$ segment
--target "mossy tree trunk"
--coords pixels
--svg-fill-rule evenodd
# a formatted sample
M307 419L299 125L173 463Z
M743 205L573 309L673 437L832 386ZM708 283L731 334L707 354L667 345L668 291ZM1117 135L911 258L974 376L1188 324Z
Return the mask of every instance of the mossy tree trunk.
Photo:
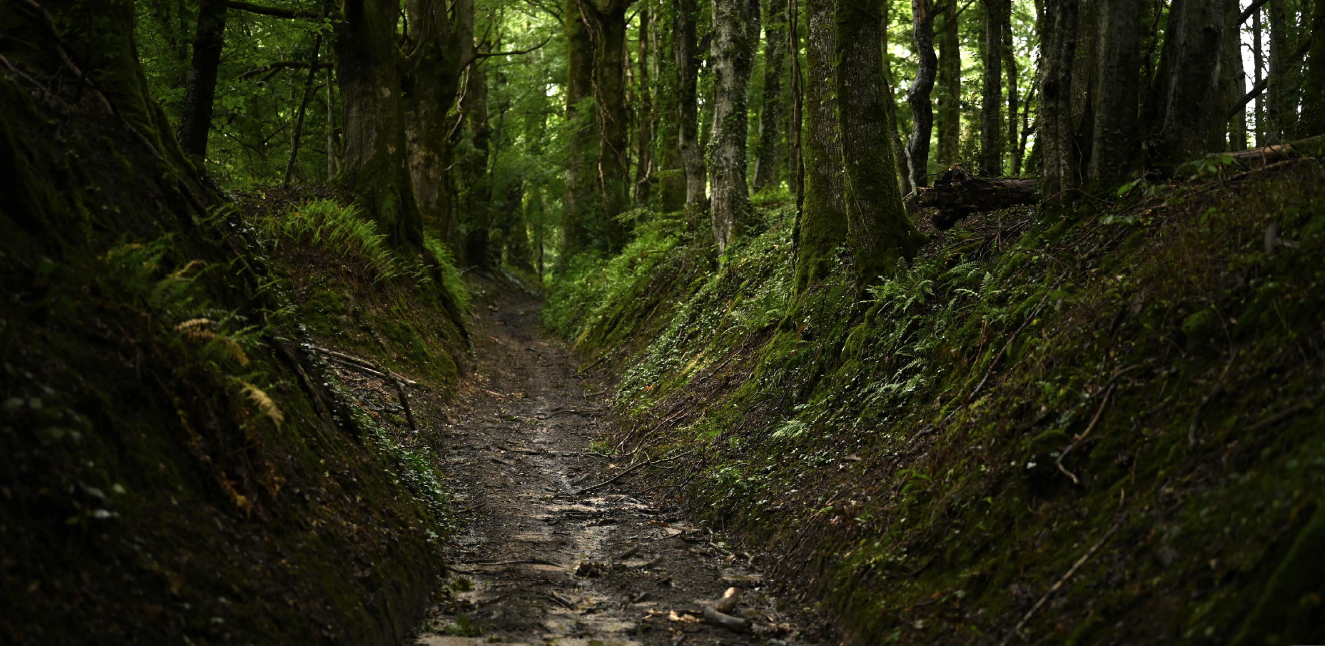
M678 141L686 182L685 206L687 211L687 220L693 223L698 221L707 203L707 174L699 134L698 93L699 47L697 31L699 16L698 0L677 0L674 39L674 52L678 78L677 98L678 112Z
M890 3L884 1L880 6L879 24L880 28L880 45L883 68L884 94L884 107L886 111L886 128L897 174L900 193L905 197L914 191L908 168L906 149L900 136L893 85L893 77L890 56L888 49L890 19L889 14Z
M456 99L463 70L473 59L474 0L457 0L454 4L454 21L448 11L448 3L443 0L410 0L407 4L413 57L410 63L410 91L405 96L408 158L413 190L421 216L443 241L448 242L451 228L448 189L445 173L448 163L447 139L451 126L446 117Z
M1224 125L1224 111L1219 97L1221 62L1225 38L1234 37L1226 25L1225 4L1233 0L1174 0L1169 14L1159 68L1149 94L1145 123L1150 126L1149 140L1151 144L1149 162L1157 167L1170 168L1206 152L1211 129Z
M1049 206L1056 207L1068 202L1073 196L1071 192L1078 185L1078 168L1072 107L1073 68L1076 46L1078 0L1046 0L1041 33L1040 105L1036 142L1042 174L1042 194Z
M747 90L759 36L760 11L759 0L712 0L713 24L711 63L714 82L713 125L709 163L713 174L710 210L714 240L720 253L744 232L752 215L746 178L748 119Z
M834 0L806 0L806 95L804 139L804 197L803 212L797 232L797 260L795 274L795 291L800 292L830 274L835 264L834 250L846 240L848 228L844 178L839 170L842 158L842 142L837 117L839 95L836 85L835 55L837 34L834 19Z
M889 275L896 270L900 260L912 258L925 239L910 222L901 201L887 128L889 114L882 56L882 31L874 0L836 0L836 40L835 44L837 107L842 146L842 163L845 168L845 199L849 241L857 284L863 287L882 275Z
M565 190L561 220L562 237L560 254L567 259L590 246L590 225L597 210L596 169L598 162L593 95L593 43L580 7L582 0L566 0L563 13L567 44L566 119L570 131L564 175Z
M205 160L208 145L219 65L224 46L224 36L227 14L226 0L199 0L192 59L187 77L184 100L178 132L179 141L184 151L200 164Z
M648 203L653 185L656 181L655 164L653 153L654 121L653 110L655 88L651 81L650 58L651 10L647 6L640 9L638 17L638 52L637 61L639 96L639 105L636 116L637 122L635 147L636 153L636 172L634 186L634 199L637 204L643 205Z
M1022 160L1018 125L1020 101L1019 68L1016 59L1012 28L1012 2L1008 0L1002 4L1006 12L1002 21L1002 46L1003 66L1007 81L1006 98L1008 108L1007 117L1007 133L1006 140L1010 158L1011 174L1015 176L1020 174Z
M980 172L985 176L996 177L1002 175L1002 147L1003 141L1001 112L1002 100L1002 83L1003 37L1006 0L983 0L984 14L984 33L982 43L983 76L982 80Z
M490 242L490 234L493 222L492 211L492 178L489 172L490 147L492 130L487 111L487 82L485 66L474 64L467 70L465 91L459 105L459 111L469 135L468 139L472 147L462 150L458 166L463 184L463 198L465 221L461 223L464 233L463 263L479 269L491 269L494 265L494 251Z
M948 9L942 16L943 24L938 36L939 59L937 77L938 102L937 147L936 161L945 168L959 162L960 126L961 60L958 10Z
M679 211L685 207L686 181L680 149L680 108L678 98L680 80L675 52L677 35L676 24L677 10L677 0L664 0L661 15L652 22L659 36L656 54L659 70L658 81L660 85L655 106L660 117L655 135L658 142L660 209L665 213Z
M938 63L933 44L933 22L936 15L932 0L912 0L913 33L918 66L916 76L907 94L907 100L912 110L913 127L907 147L908 166L912 187L928 186L928 167L930 140L933 124L933 110L930 96L935 84Z
M598 205L595 224L596 242L610 251L617 251L625 244L628 233L617 217L628 208L631 182L629 170L630 121L626 89L626 14L633 0L580 0L581 15L585 17L593 52L592 83L598 134L598 153L595 173L598 184Z
M1138 72L1141 62L1140 0L1096 0L1096 49L1092 76L1093 128L1091 135L1091 153L1086 173L1087 187L1096 192L1110 190L1140 172L1141 142L1138 135L1138 119L1140 84Z
M1316 136L1325 134L1325 0L1315 0L1311 25L1310 48L1304 76L1302 128L1304 136Z
M784 117L782 103L783 93L782 80L786 73L785 56L788 47L786 17L780 6L780 0L770 0L764 16L764 65L762 106L760 114L753 186L755 191L778 185L781 180L781 168L784 158L780 153Z
M354 193L357 204L366 216L375 221L392 247L422 249L422 218L414 195L407 153L405 108L402 89L404 58L397 44L396 27L400 11L398 2L391 0L344 0L342 20L337 23L334 43L337 71L344 108L344 151L339 182Z

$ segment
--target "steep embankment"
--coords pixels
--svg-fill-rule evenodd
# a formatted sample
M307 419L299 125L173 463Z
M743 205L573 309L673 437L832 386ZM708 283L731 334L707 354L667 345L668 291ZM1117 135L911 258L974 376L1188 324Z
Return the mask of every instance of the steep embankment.
M315 352L305 321L323 344L341 341L436 387L453 378L464 343L430 269L372 278L381 297L356 300L361 313L331 298L357 299L354 281L366 275L362 250L313 257L315 243L297 229L251 228L234 207L199 180L168 134L164 118L147 97L126 30L92 7L59 5L62 23L95 25L77 34L81 53L47 36L49 16L8 7L1 22L32 37L4 41L7 70L0 81L0 270L6 296L0 308L1 386L0 426L0 642L19 644L130 643L389 643L415 626L441 568L440 535L447 530L446 502L426 447L393 431L399 408L357 403L339 375ZM428 332L414 333L415 320L389 311L407 301L419 307ZM419 373L405 369L420 355L435 362ZM371 401L372 383L353 391ZM93 71L83 78L74 58ZM321 275L312 260L331 264ZM322 221L308 231L330 231Z
M625 422L612 442L622 451L655 453L681 446L704 457L661 476L683 485L682 501L704 518L780 558L781 573L802 582L860 643L1008 643L1022 637L1039 643L1299 643L1324 638L1325 442L1322 407L1325 226L1325 171L1311 158L1247 175L1206 167L1217 176L1182 186L1138 186L1120 204L1078 221L1042 221L1030 212L989 213L936 236L909 270L861 295L841 280L819 285L788 307L793 261L788 206L761 204L769 228L715 264L686 240L680 220L663 218L615 259L579 262L555 291L545 319L601 365L623 367L617 403Z

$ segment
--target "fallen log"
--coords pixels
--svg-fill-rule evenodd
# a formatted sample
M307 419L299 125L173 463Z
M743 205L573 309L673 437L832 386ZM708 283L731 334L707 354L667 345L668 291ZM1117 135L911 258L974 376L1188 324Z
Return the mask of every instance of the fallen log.
M977 177L960 165L956 165L941 173L931 187L919 189L917 204L923 208L933 208L939 210L932 218L935 227L941 230L950 229L960 220L974 213L1002 209L1021 205L1038 204L1040 200L1035 178L989 178Z

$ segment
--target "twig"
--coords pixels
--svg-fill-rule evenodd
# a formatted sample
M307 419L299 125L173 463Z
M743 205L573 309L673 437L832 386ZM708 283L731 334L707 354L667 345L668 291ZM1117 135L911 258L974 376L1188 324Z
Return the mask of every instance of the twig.
M1081 556L1065 574L1054 583L1051 587L1034 605L1023 617L1010 633L1000 642L999 646L1006 646L1014 636L1019 636L1023 627L1045 603L1047 599L1062 587L1066 581L1102 547L1118 528L1121 522L1121 515L1109 529L1086 553Z
M407 385L414 387L422 387L419 383L398 374L373 361L323 347L314 345L313 348L321 353L363 366L377 371L385 376L398 380Z
M651 460L637 464L627 469L621 473L607 480L575 492L576 496L583 495L608 485L643 467L664 463L685 457L692 454L694 451L688 451L681 454L668 458L655 460Z
M318 346L312 346L317 350L327 355L341 365L376 376L392 383L397 391L408 424L411 430L417 432L418 428L406 395L403 384L418 386L419 384L405 378L390 370L371 361Z
M496 566L519 565L545 565L563 568L565 567L561 564L544 559L534 558L532 559L525 559L502 561L497 561L477 562L471 563L468 565L483 566Z
M1065 468L1062 463L1064 458L1083 440L1089 435L1096 425L1109 401L1112 391L1112 385L1106 391L1099 406L1087 427L1081 434L1077 435L1065 450L1061 452L1056 461L1056 465L1058 469L1072 480L1074 484L1080 484L1079 478Z

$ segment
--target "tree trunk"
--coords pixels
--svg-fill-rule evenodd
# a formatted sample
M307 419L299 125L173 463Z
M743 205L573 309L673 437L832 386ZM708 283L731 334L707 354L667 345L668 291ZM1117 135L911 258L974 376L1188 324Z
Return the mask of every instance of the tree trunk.
M352 191L362 212L376 223L393 247L422 247L422 221L413 191L406 151L405 114L402 98L402 59L395 35L400 6L393 0L344 0L342 20L337 23L334 41L338 77L345 113L345 148L340 182Z
M211 124L219 64L223 50L227 11L226 0L199 0L196 32L193 44L193 57L187 77L184 100L178 132L179 141L184 151L200 164L205 160Z
M1259 86L1263 78L1265 67L1263 57L1262 29L1261 18L1262 10L1258 9L1252 13L1253 53L1254 75L1255 85ZM1254 113L1256 136L1256 145L1261 146L1266 145L1266 136L1268 132L1266 125L1266 112L1263 93L1256 95Z
M1072 108L1073 63L1076 50L1077 0L1046 0L1041 40L1040 103L1036 145L1039 152L1042 171L1042 194L1050 207L1059 207L1072 199L1070 191L1078 186L1078 156L1076 150Z
M1138 72L1140 65L1140 0L1096 0L1096 49L1094 59L1092 98L1094 102L1091 141L1092 150L1086 174L1088 187L1094 192L1109 191L1140 172L1141 140L1137 137L1140 83Z
M660 86L655 107L657 114L661 115L655 136L659 143L659 166L660 209L664 214L684 209L686 184L680 149L678 88L680 83L675 53L677 34L675 29L677 8L676 0L665 0L661 14L653 23L659 35L658 47L655 55L660 68L659 79Z
M626 13L631 0L602 0L601 6L594 0L580 0L580 7L587 20L590 38L593 44L593 94L597 108L597 127L599 132L597 177L599 194L599 205L595 225L601 245L611 252L625 245L627 232L617 217L628 208L630 192L629 158L630 128L626 91Z
M1296 107L1290 88L1291 80L1289 72L1292 64L1289 60L1289 54L1292 49L1289 36L1290 19L1285 15L1284 0L1269 0L1270 52L1267 95L1268 108L1267 119L1267 141L1272 144L1283 143L1291 134L1296 116Z
M782 133L783 112L782 105L782 79L786 72L785 59L787 40L785 15L776 6L777 0L770 0L764 25L765 41L764 59L763 102L760 116L753 188L757 191L780 184L781 155L779 151Z
M1306 64L1303 87L1303 109L1302 128L1304 136L1314 136L1325 135L1325 0L1314 0L1311 28L1309 57Z
M714 240L720 253L745 231L751 214L746 176L746 154L748 127L747 100L748 81L753 65L759 34L759 0L713 0L712 70L714 75L713 132L709 161L713 174L710 210Z
M303 95L297 109L296 116L292 131L291 146L286 166L284 170L282 186L287 188L291 182L297 160L301 142L303 125L305 118L308 104L311 100L315 92L314 83L316 79L317 65L323 36L319 33L314 37L313 52L305 82Z
M882 56L882 31L873 0L836 0L836 89L838 96L838 124L841 134L849 244L853 258L856 284L862 288L881 276L893 275L902 260L910 260L925 240L908 219L897 186L897 173L888 140L889 103Z
M896 104L888 48L890 19L889 14L889 2L880 3L880 49L883 71L884 108L886 112L886 130L889 144L892 149L895 170L897 174L900 194L905 198L914 191L907 165L906 149L901 140L896 110Z
M411 63L411 91L406 95L407 137L410 170L414 193L421 215L444 242L452 243L450 232L452 228L449 188L445 170L449 167L448 137L454 125L447 118L459 92L463 67L473 56L474 0L455 1L454 21L447 11L448 3L444 0L409 0L407 7L413 51Z
M908 92L907 99L912 110L913 126L907 148L908 167L913 187L928 186L928 164L930 139L933 123L933 115L930 95L934 87L937 68L937 60L933 45L933 6L930 0L912 0L913 20L913 31L918 62L917 74Z
M1002 75L1001 62L1003 58L1004 6L1010 0L983 0L985 12L984 35L982 44L983 74L982 82L980 171L984 176L995 177L1002 175L1002 145L1003 141L1001 109L1002 97Z
M487 111L487 89L486 68L475 64L468 67L464 92L459 104L459 111L470 136L472 148L464 150L458 166L464 186L463 199L465 220L462 225L465 232L463 262L469 266L481 269L493 268L494 253L490 242L490 232L492 225L492 180L489 170L490 145L492 132Z
M570 132L568 140L564 179L565 188L561 223L562 235L561 256L566 260L590 247L590 226L597 210L597 191L596 168L598 164L598 137L595 129L596 109L593 99L594 51L581 2L586 0L566 0L564 14L567 45L566 119ZM564 261L559 267L567 266Z
M839 93L836 86L835 53L837 48L834 18L834 0L805 0L807 19L807 35L806 56L807 70L804 154L805 190L803 212L797 234L796 291L800 293L813 283L829 275L835 264L834 249L846 240L848 231L843 174L839 171L843 158L841 135L837 121Z
M937 131L938 147L936 159L940 165L946 168L959 162L960 142L961 57L958 13L955 6L943 14L943 25L938 37L939 59L937 76L938 94L938 118Z
M1231 1L1226 4L1226 23L1230 36L1224 40L1223 57L1222 106L1226 107L1234 105L1246 93L1245 70L1241 54L1242 47L1240 35L1241 13L1237 1ZM1226 121L1226 126L1219 131L1219 142L1224 150L1244 150L1248 148L1246 116L1245 109L1240 109Z
M677 96L679 127L678 131L680 152L686 180L686 197L687 221L693 224L698 221L707 201L707 178L702 148L699 141L698 98L698 49L697 26L699 14L696 0L678 0L676 16L675 43L675 56L679 82Z
M339 167L339 158L338 153L339 145L335 117L335 108L333 74L329 67L325 72L326 132L326 168L328 181L334 181Z
M801 223L805 196L805 171L803 157L804 120L803 115L804 102L803 79L801 65L799 30L799 0L787 0L787 15L789 52L791 59L791 113L789 117L790 132L788 134L789 154L788 165L791 176L791 187L796 196L796 219L793 231L793 246L799 244Z
M932 208L937 210L931 221L938 230L948 230L963 218L975 213L1037 203L1039 199L1035 179L976 177L959 165L942 172L931 187L921 192L916 203L922 208Z
M639 11L638 40L639 107L637 113L636 155L637 167L634 188L634 200L639 205L647 204L650 197L652 187L656 180L652 150L653 138L653 96L654 88L650 80L649 36L650 32L650 10L646 6Z
M1011 173L1014 176L1020 175L1022 161L1018 127L1020 98L1019 93L1019 70L1016 58L1012 27L1012 2L1008 0L1003 3L1006 12L1002 21L1003 33L1002 43L1003 61L1007 83L1007 145L1010 151Z
M1159 70L1151 90L1145 122L1152 128L1149 138L1152 143L1151 162L1160 167L1173 167L1204 153L1211 129L1226 123L1219 96L1219 85L1224 39L1229 36L1225 18L1225 3L1232 0L1174 0L1169 14Z

